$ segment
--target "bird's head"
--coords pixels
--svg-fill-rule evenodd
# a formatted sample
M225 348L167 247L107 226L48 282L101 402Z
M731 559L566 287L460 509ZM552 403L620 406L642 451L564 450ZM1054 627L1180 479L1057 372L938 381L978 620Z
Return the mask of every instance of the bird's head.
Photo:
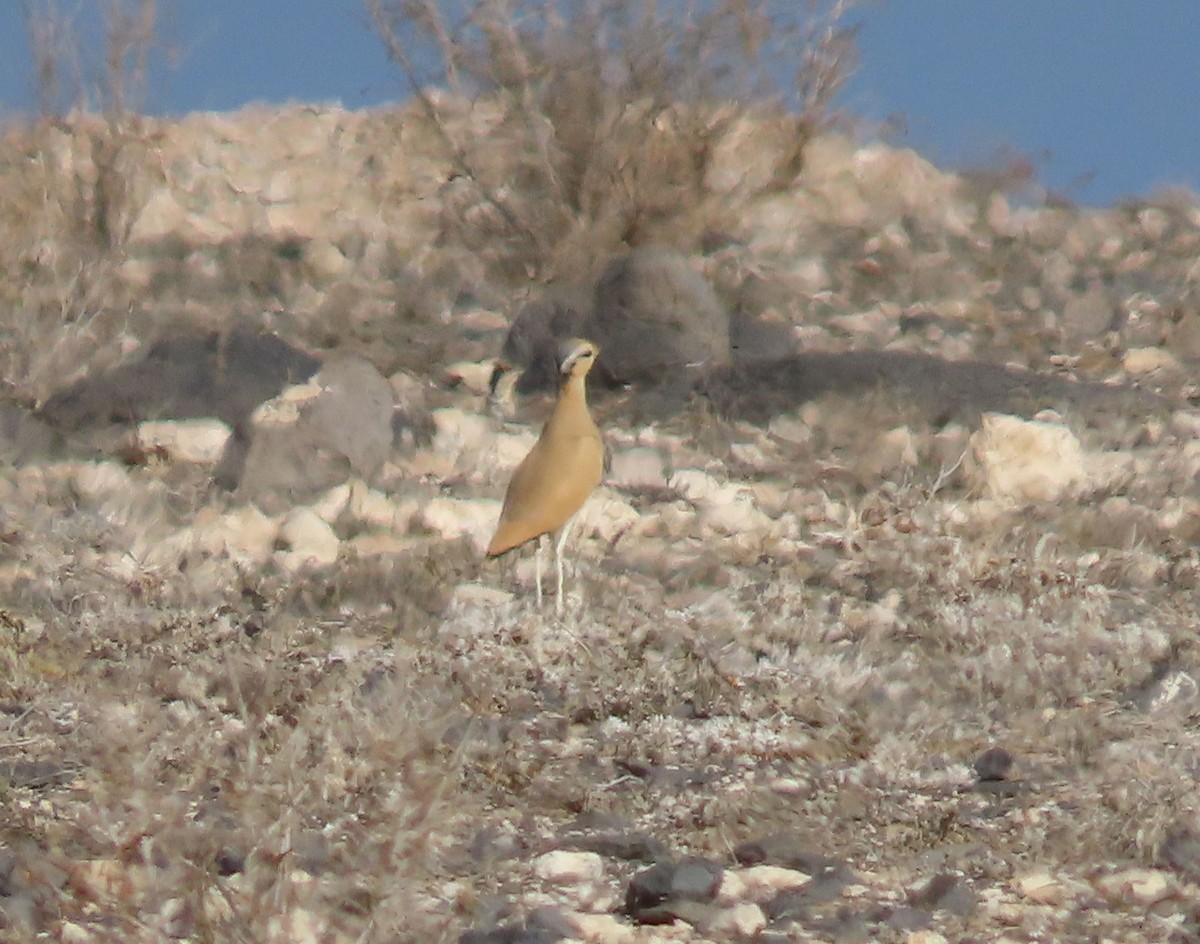
M560 348L560 376L564 381L569 378L585 377L593 365L599 353L597 345L590 341L576 338L563 342Z

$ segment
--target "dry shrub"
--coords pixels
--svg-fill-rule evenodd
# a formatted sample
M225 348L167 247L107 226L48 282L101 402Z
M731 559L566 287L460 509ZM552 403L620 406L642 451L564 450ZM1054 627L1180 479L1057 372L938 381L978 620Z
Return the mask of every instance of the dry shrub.
M833 118L832 102L853 68L855 28L847 24L852 1L715 0L683 3L668 0L535 3L518 0L476 0L465 7L432 0L364 0L391 58L404 70L432 132L442 140L454 165L447 236L488 254L504 276L540 279L590 275L597 261L620 247L660 242L690 251L728 227L731 213L754 195L788 187L800 171L805 144ZM773 165L768 172L719 189L711 185L722 147L760 148L751 127L767 129Z
M138 110L144 103L150 58L157 46L158 0L111 0L65 10L54 0L25 0L23 6L35 67L35 83L41 118L30 126L10 128L0 144L0 221L8 237L0 243L0 367L17 396L36 402L121 329L132 303L119 277L131 229L149 194L150 182L143 170L154 143Z

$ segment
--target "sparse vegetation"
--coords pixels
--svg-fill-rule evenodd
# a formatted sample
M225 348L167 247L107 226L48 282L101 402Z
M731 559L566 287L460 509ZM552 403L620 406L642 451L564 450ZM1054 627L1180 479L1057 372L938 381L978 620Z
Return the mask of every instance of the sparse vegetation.
M0 366L13 393L34 403L120 332L134 302L119 276L131 227L147 198L151 182L144 172L154 144L141 111L146 102L150 61L160 44L158 0L106 0L96 5L69 6L53 0L22 0L35 69L34 85L41 114L34 123L7 129L0 152L0 222L7 236L0 244L0 271L4 276L0 299Z
M480 1L452 22L434 2L367 0L377 27L420 95L388 114L301 107L174 123L142 119L133 89L86 101L94 110L11 130L0 151L1 297L5 378L29 402L86 367L101 375L118 331L137 343L193 318L214 331L189 338L216 366L188 386L239 367L219 329L247 319L316 350L370 354L392 377L404 426L377 481L348 481L303 510L333 534L337 563L290 570L281 522L211 488L211 469L132 441L102 397L75 412L82 440L21 453L8 425L51 423L50 411L9 410L0 419L0 561L0 939L451 942L466 930L545 920L551 937L583 916L650 940L619 907L641 857L702 855L728 867L740 841L784 832L848 883L808 886L772 932L824 940L904 940L917 922L949 939L1186 940L1200 929L1200 808L1194 788L1200 689L1194 603L1200 580L1196 365L1200 358L1200 216L1187 194L1109 211L1007 206L1005 189L1025 181L1023 165L962 180L903 152L824 131L853 49L845 4L804 6L787 27L773 4L590 4L534 5ZM512 294L536 280L588 281L593 258L655 240L688 252L735 314L769 320L768 346L800 334L804 358L742 364L667 408L642 386L594 398L615 469L572 541L580 572L561 622L527 606L532 561L485 567L474 532L497 513L509 456L523 454L533 433L481 415L484 394L467 383L500 348ZM1079 445L1084 483L1053 501L991 498L971 434L986 409L1036 416ZM538 874L544 852L595 848L600 877L572 885ZM802 50L798 83L779 84L770 49L791 34ZM149 183L177 203L138 241ZM991 747L1012 755L1000 779L984 779L972 765ZM914 894L939 881L963 892L952 909ZM703 911L695 937L733 939ZM139 76L137 42L111 61ZM441 383L449 361L466 362L458 388ZM47 102L78 100L66 77ZM790 902L746 899L750 916Z
M518 273L535 282L588 278L602 260L622 248L660 242L689 252L729 229L734 209L759 194L788 188L802 169L806 143L833 120L835 98L854 67L854 27L847 22L852 0L777 2L773 0L715 0L701 4L623 0L552 4L479 0L463 5L427 0L365 0L372 21L450 156L454 176L447 193L447 236L493 259L502 273ZM751 133L772 142L771 166L745 171L731 151L746 146Z

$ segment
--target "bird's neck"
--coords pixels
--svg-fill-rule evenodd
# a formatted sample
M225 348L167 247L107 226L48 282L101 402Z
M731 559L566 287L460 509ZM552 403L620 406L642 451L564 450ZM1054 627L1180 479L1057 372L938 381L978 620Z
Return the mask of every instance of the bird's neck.
M581 376L571 376L566 379L559 393L558 401L552 419L561 421L567 417L584 418L590 425L592 421L587 407L585 378Z
M567 378L563 385L559 398L565 400L570 398L582 405L586 408L586 388L585 377L572 375Z

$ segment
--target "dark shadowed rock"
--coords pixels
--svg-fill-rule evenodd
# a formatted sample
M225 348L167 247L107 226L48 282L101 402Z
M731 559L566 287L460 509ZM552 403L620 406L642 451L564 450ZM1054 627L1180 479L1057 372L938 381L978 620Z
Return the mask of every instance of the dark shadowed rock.
M959 916L966 916L976 908L977 896L961 876L950 873L940 873L932 878L924 885L912 891L908 897L908 904L913 907L934 910L943 910Z
M276 512L312 498L353 476L370 481L379 471L393 446L393 393L388 383L369 361L354 357L340 357L327 362L307 386L291 389L256 413L248 433L229 449L244 450L244 467L236 477L238 498L258 503L266 512ZM234 461L228 453L219 470L222 483L234 479Z
M56 429L66 433L118 424L131 424L150 419L218 418L237 429L255 408L288 385L302 382L314 374L320 362L276 336L246 328L236 328L230 331L185 332L155 342L142 359L84 379L50 397L38 415Z
M17 463L47 455L53 447L57 438L53 429L24 405L10 401L0 403L0 462Z
M581 289L553 288L525 305L514 320L501 351L501 360L522 371L516 387L519 393L557 389L559 346L561 341L584 334L591 307L587 293Z
M1200 832L1188 824L1180 824L1169 830L1159 847L1156 856L1156 863L1177 872L1190 882L1200 882Z
M748 866L767 864L797 870L814 877L837 874L842 877L843 881L850 881L854 875L844 863L811 850L811 841L796 833L781 832L763 838L739 843L733 850L734 857L741 865Z
M685 257L667 249L641 248L610 261L596 284L594 309L587 325L587 335L601 346L602 361L617 379L627 382L664 380L664 372L687 365L727 364L730 358L729 317L706 279L693 269Z
M1003 748L996 746L982 752L975 760L973 764L978 780L983 781L998 781L1006 779L1012 768L1015 761L1013 755Z
M1164 409L1164 400L1136 388L1079 382L981 361L955 361L924 354L890 351L868 351L839 353L803 353L779 359L716 369L699 382L697 389L721 414L760 423L803 403L826 395L861 396L878 391L935 426L955 421L976 425L982 412L997 411L1029 416L1047 407L1061 408L1095 422L1132 413L1143 414Z
M714 900L722 881L724 870L719 864L698 858L686 858L677 862L660 862L634 875L627 889L625 912L638 923L651 924L668 923L678 916L690 921L697 913L694 905L706 905Z
M564 847L593 852L605 857L629 861L644 861L653 862L666 856L668 851L666 844L647 833L635 831L629 832L608 832L571 838L563 843Z

